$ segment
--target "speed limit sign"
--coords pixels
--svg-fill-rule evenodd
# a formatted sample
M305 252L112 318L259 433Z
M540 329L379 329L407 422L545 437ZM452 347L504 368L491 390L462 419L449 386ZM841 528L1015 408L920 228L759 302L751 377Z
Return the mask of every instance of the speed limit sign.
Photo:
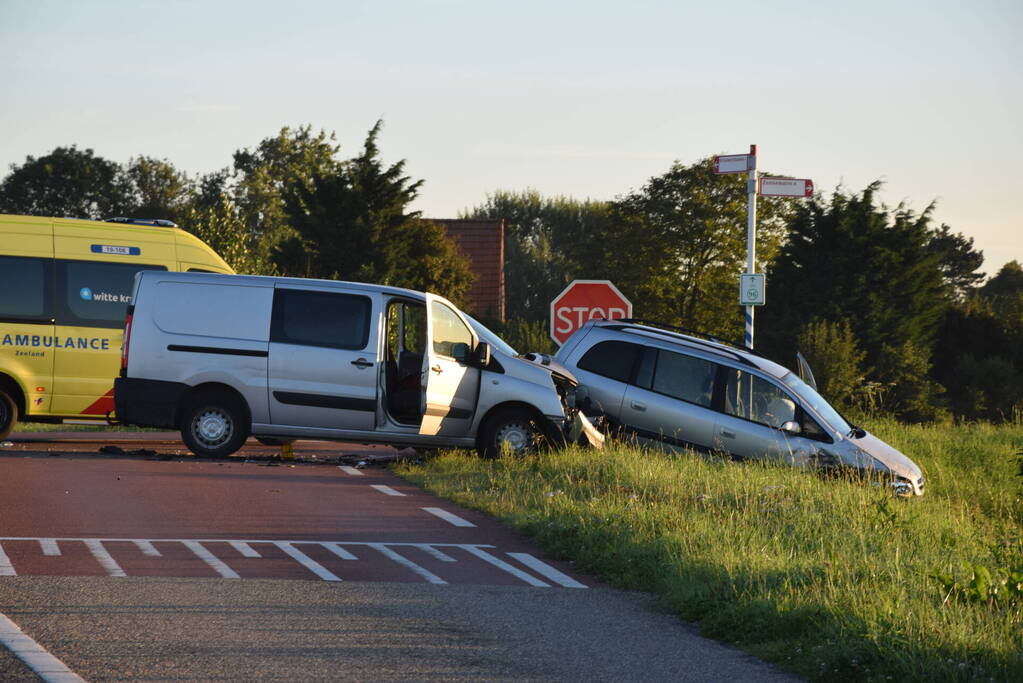
M740 292L739 303L743 306L761 306L765 304L765 275L761 273L756 273L752 274L740 274Z

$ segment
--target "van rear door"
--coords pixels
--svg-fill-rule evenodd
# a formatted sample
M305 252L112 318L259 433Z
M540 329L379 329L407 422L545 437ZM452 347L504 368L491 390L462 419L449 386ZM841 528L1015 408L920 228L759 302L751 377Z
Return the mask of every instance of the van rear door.
M278 284L275 290L270 333L268 391L271 424L281 425L370 431L374 429L377 403L378 347L378 325L372 323L379 317L380 301L363 291Z

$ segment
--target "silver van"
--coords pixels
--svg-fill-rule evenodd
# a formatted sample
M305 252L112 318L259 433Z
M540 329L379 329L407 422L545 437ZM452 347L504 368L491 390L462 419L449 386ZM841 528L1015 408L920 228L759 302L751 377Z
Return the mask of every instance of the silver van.
M850 424L809 385L788 369L743 348L649 324L617 320L590 322L569 338L554 357L579 379L578 404L589 416L603 416L613 428L646 444L670 450L690 450L727 453L737 458L771 459L799 466L855 469L887 477L899 495L922 495L925 483L920 470L908 457L860 428ZM812 383L812 376L800 357L803 373Z
M312 438L420 447L475 447L485 456L530 450L540 438L555 441L594 431L574 407L575 379L568 373L509 354L506 345L494 346L495 335L443 298L433 294L371 284L273 277L142 271L137 276L126 322L120 376L115 382L115 409L120 423L179 429L188 448L200 456L220 457L237 451L251 434L265 441Z

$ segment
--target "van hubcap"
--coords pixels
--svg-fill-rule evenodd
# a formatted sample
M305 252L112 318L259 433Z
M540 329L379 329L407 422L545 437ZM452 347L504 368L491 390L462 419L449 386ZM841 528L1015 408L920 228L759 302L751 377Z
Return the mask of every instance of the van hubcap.
M521 453L526 451L532 443L532 437L530 429L525 425L518 423L510 423L501 427L496 434L496 440L499 450L509 449L512 453Z
M211 410L199 414L194 422L193 432L198 439L208 445L216 445L225 441L230 437L232 430L231 422L225 414L219 411Z

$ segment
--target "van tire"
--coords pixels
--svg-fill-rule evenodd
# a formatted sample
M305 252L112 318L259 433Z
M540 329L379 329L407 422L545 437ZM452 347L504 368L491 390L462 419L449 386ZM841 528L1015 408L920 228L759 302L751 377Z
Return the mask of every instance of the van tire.
M12 397L6 392L0 389L0 439L6 438L12 431L18 420L18 412L17 405Z
M515 457L535 453L543 437L543 432L535 416L524 409L504 409L487 418L480 431L478 442L478 451L481 457L489 459L497 458L506 452Z
M218 458L228 456L240 449L248 437L249 431L246 412L242 403L239 399L224 393L202 393L192 399L185 408L181 416L180 427L182 439L187 447L195 454L202 457Z

